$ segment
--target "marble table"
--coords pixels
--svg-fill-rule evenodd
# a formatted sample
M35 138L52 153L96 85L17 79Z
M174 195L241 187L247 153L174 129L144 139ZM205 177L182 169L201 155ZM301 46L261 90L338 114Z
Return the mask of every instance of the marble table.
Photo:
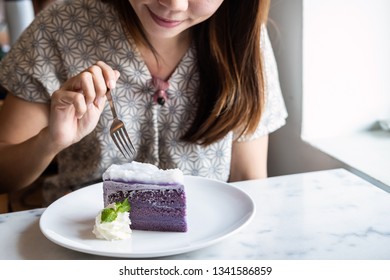
M221 260L225 259L282 260L341 260L346 259L355 260L359 259L370 260L390 260L390 194L344 169L335 169L322 171L274 177L263 180L244 181L233 183L252 197L256 205L256 213L254 219L239 232L210 247L187 253L163 258L172 260L209 259ZM45 209L30 210L0 215L0 259L7 260L27 259L31 260L62 259L86 259L93 260L109 258L69 250L51 242L39 230L39 219Z

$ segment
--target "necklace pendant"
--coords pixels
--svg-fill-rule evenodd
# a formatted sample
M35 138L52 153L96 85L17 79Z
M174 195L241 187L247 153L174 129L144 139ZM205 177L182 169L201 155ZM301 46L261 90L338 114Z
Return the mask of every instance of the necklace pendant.
M167 95L165 91L163 90L158 90L154 93L153 98L155 103L156 102L158 104L162 106L164 105L167 99Z
M152 83L156 90L153 96L153 101L162 106L163 106L168 98L166 91L168 89L169 85L169 83L158 78L154 77L152 77Z
M165 99L162 97L158 97L157 99L157 103L162 106L165 104Z

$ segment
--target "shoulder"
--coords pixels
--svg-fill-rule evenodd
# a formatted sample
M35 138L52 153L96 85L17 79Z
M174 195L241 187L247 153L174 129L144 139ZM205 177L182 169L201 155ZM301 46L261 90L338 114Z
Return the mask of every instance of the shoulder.
M66 22L64 23L72 22L76 23L86 18L93 19L103 21L111 17L115 17L113 9L110 5L99 0L65 0L61 1L58 1L51 5L46 9L39 13L35 21L42 22L47 22L58 23L59 20Z
M40 13L41 14L48 14L52 13L56 11L76 11L74 10L83 11L91 11L94 9L104 9L107 11L111 5L109 5L100 0L57 0L56 2L49 6Z
M23 33L12 49L15 52L19 52L23 54L30 52L48 53L52 50L62 49L67 50L63 46L72 46L88 37L96 35L109 34L114 30L120 30L120 25L113 10L109 5L97 0L66 0L59 1L51 5L46 9L39 13L27 29Z
M21 45L34 49L44 46L47 50L47 46L52 49L61 49L66 52L68 46L79 47L80 42L85 41L86 37L102 42L106 42L100 38L113 33L121 33L121 27L116 14L111 6L98 0L67 0L63 1L59 1L51 5L40 13L37 16L21 37L21 41L25 41Z

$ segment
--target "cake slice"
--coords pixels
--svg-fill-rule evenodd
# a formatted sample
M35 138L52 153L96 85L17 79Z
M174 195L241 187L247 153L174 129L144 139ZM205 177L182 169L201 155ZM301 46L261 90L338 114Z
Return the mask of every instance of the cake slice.
M162 170L153 165L144 163L133 162L127 164L110 166L103 175L103 194L105 207L109 204L122 201L127 198L131 206L130 217L131 223L130 228L136 230L166 231L179 232L187 232L186 211L186 197L183 183L184 179L183 173L178 169L174 169Z

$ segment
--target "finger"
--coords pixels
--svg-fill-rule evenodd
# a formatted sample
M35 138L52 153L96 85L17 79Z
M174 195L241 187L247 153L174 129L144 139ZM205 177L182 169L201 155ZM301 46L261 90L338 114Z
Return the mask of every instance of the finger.
M87 111L87 103L85 102L85 98L82 94L78 93L80 94L76 94L73 99L73 105L75 109L75 117L79 119L81 119Z
M87 104L98 103L94 100L98 99L106 94L107 88L104 78L102 70L99 66L93 65L87 69L87 70L80 74L81 84L81 89L86 99Z
M115 71L115 76L117 81L118 80L120 76L120 72L117 70L113 70Z
M106 87L112 89L116 87L116 82L119 77L120 74L119 71L115 70L113 70L110 66L105 63L101 61L99 61L95 64L100 67L106 83Z
M120 75L119 71L113 69L101 60L78 75L70 79L63 84L62 89L67 90L71 90L79 92L84 94L86 104L89 105L93 103L96 106L100 108L103 103L105 102L101 102L101 98L105 99L104 98L108 88L114 88L116 85L116 81Z
M74 89L76 90L84 95L86 105L87 104L91 104L95 100L96 96L94 81L94 78L92 73L88 71L87 71L80 73L79 78L80 88L78 89Z
M52 99L52 103L54 110L62 112L68 112L70 108L71 109L74 108L74 113L75 117L79 119L83 117L87 110L87 104L86 104L84 95L80 93L72 91L59 91L54 93Z
M101 61L99 61L94 65L87 69L87 73L91 73L92 75L95 91L91 91L91 88L86 84L84 89L87 98L88 104L93 97L93 102L95 106L100 108L102 103L101 99L105 97L108 88L115 88L116 84L116 80L117 80L120 74L118 70L113 70L110 66L105 63Z
M103 112L105 105L105 103L107 100L106 96L102 96L104 97L97 98L95 103L94 103L97 108L98 108L100 112Z

